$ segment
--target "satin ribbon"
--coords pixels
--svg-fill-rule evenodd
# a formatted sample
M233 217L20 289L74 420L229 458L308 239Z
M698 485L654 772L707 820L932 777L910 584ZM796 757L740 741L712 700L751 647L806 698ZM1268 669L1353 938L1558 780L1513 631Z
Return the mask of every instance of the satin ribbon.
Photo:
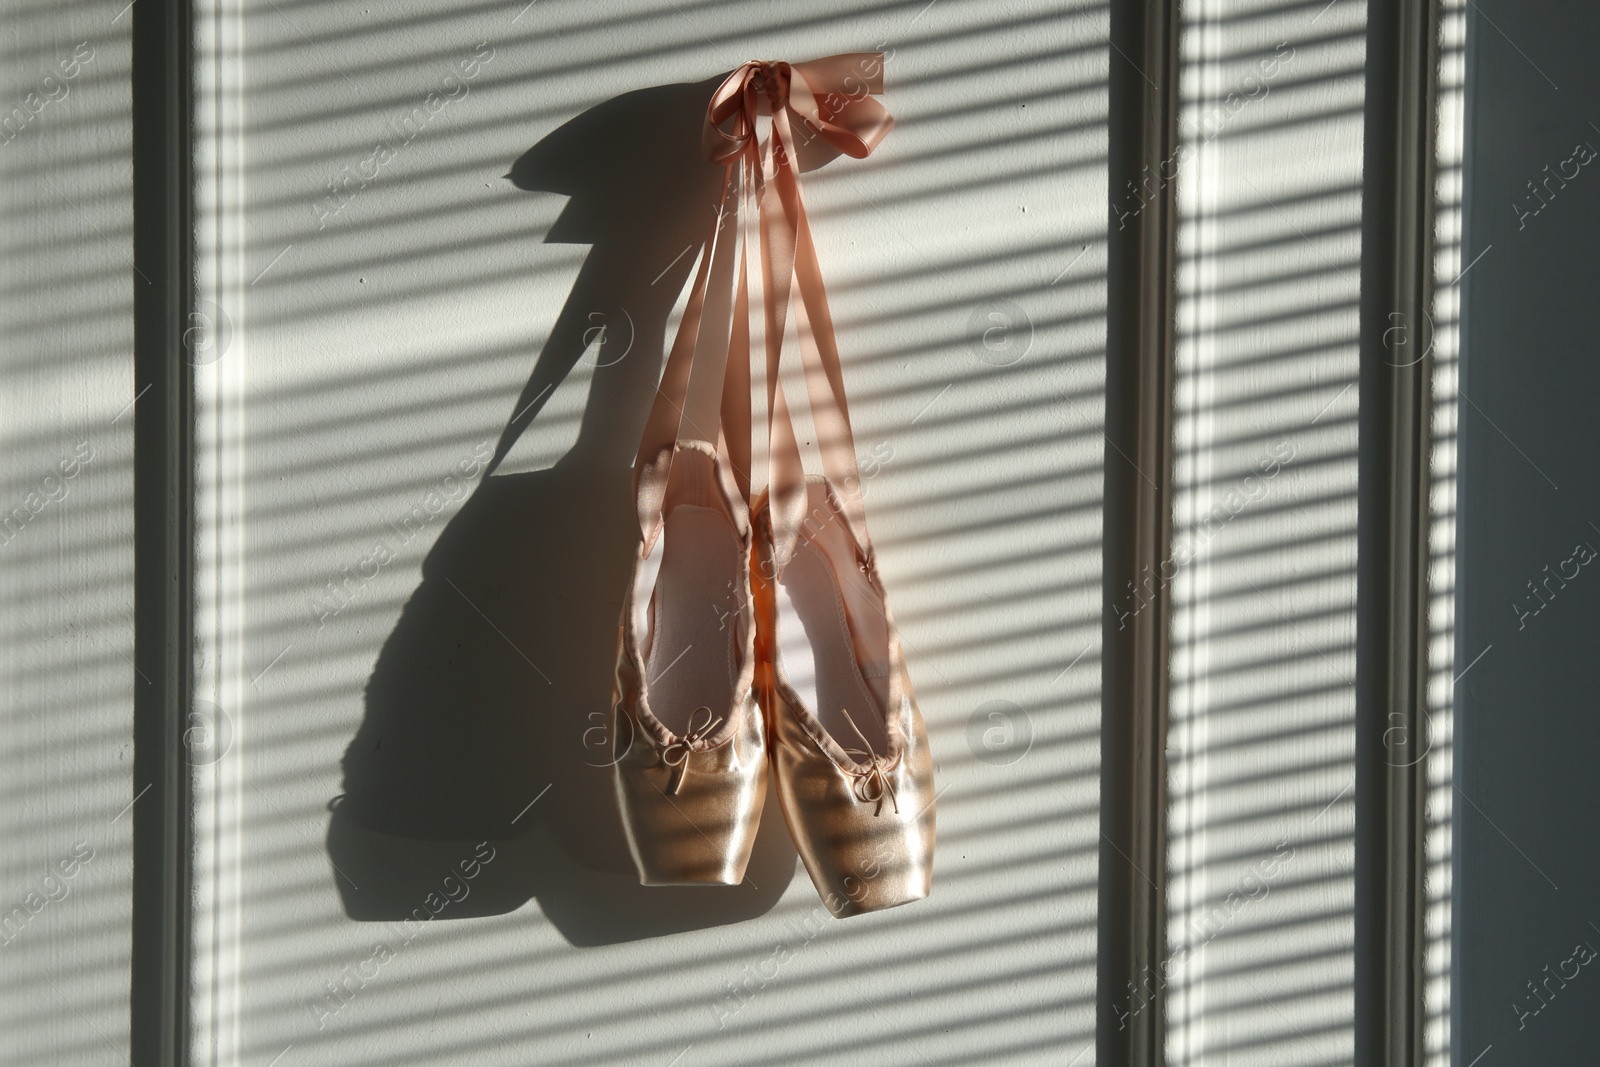
M689 770L688 757L724 719L714 716L708 705L697 708L691 717L688 730L663 748L661 758L666 765L677 769L670 791L674 795L678 794ZM700 725L695 725L693 716L704 713Z
M724 165L723 197L703 247L695 279L643 436L635 469L641 531L647 553L659 532L676 442L688 439L713 440L706 427L717 424L716 447L727 457L737 490L749 498L751 449L749 291L750 229L758 231L765 332L769 456L768 493L775 560L780 570L788 563L808 514L805 474L779 370L791 302L824 475L861 550L871 559L855 452L833 324L798 177L799 129L853 158L867 157L894 124L891 114L873 97L882 93L883 53L857 53L798 63L751 61L736 69L711 96L701 145L710 161ZM740 262L734 287L734 253Z

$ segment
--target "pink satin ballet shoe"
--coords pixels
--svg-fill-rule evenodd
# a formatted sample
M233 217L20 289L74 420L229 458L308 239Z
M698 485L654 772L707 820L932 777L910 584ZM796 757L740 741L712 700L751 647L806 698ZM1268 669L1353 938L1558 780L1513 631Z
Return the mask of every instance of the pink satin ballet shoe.
M666 469L659 535L643 547L622 609L614 700L614 786L626 835L641 883L648 885L737 884L743 880L765 798L767 771L763 718L754 695L754 622L749 582L751 531L747 508L714 447L702 441L685 441L660 455L649 474Z
M766 709L778 801L797 848L816 889L835 916L843 917L890 908L926 897L930 893L936 828L933 759L872 553L855 539L825 478L806 479L808 515L788 561L780 565L774 553L770 511L763 500L756 507L755 589L762 699Z

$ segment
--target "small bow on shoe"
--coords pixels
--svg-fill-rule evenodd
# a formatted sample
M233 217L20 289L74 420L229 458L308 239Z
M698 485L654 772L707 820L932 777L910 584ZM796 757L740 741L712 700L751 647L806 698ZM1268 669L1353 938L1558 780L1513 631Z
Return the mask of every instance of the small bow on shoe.
M844 749L845 753L858 761L865 760L867 765L852 770L852 791L859 802L875 805L874 818L881 814L882 802L886 795L890 800L895 813L899 814L897 798L889 772L895 762L877 754L855 722L847 709L841 707L841 711L867 750Z
M688 756L724 720L719 716L715 718L709 706L700 706L691 716L688 730L662 749L662 759L667 766L678 768L670 791L674 795L678 794L689 769ZM703 715L700 725L695 725L695 716Z

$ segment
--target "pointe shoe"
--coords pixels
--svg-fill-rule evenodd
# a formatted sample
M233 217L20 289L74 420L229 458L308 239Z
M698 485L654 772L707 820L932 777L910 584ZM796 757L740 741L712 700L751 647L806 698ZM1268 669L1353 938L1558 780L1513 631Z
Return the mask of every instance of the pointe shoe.
M734 487L723 456L704 441L684 441L660 453L652 466L666 474L659 535L643 546L621 615L613 710L613 784L630 850L642 885L739 884L744 878L765 798L767 770L764 724L754 693L754 620L749 581L751 530L746 502Z
M795 844L818 893L837 918L890 908L926 897L930 893L935 833L935 798L931 752L874 561L853 536L825 479L807 478L807 518L789 561L780 567L775 561L765 496L756 504L754 583L758 618L758 655L778 799Z

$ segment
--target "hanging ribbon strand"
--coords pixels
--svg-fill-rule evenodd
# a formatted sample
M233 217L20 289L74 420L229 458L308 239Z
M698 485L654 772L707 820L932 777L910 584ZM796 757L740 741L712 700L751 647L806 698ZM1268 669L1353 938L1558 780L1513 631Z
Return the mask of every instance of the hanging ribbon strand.
M636 471L641 528L648 549L657 534L674 444L686 437L713 438L701 428L720 424L717 445L727 456L739 490L749 497L751 451L749 289L750 243L747 230L757 227L764 317L769 466L768 487L775 555L781 568L792 553L807 511L804 469L780 375L783 343L793 293L795 324L824 474L860 547L870 555L854 447L832 319L799 183L798 150L816 139L851 158L866 158L893 126L893 117L874 97L882 93L883 53L855 53L800 63L753 61L738 67L711 96L701 142L707 158L724 166L724 195L702 251L694 284L643 436ZM691 369L709 376L690 404ZM720 410L707 410L704 398L720 396ZM737 289L733 278L735 253L739 261Z

